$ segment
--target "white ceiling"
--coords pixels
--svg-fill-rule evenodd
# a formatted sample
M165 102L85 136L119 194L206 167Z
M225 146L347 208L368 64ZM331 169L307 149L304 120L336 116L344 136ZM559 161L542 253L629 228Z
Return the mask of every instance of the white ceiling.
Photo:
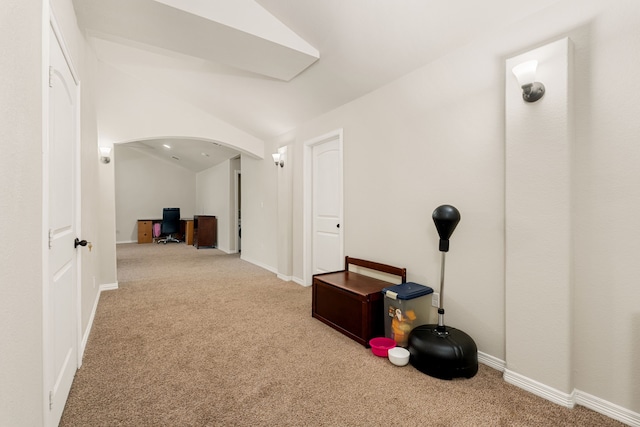
M181 166L195 172L200 172L225 161L239 156L239 152L215 142L193 139L187 139L168 138L164 139L155 139L126 143L126 147L167 162Z
M374 90L474 40L491 34L561 0L484 0L233 0L73 0L80 26L88 35L99 59L128 74L159 87L230 124L261 139L268 139L282 134L309 120Z

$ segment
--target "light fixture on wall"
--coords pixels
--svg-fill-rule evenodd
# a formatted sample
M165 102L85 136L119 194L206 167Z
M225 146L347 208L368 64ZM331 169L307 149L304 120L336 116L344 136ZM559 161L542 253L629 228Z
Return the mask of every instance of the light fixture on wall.
M272 156L276 166L279 165L280 167L284 167L284 157L282 154L278 153L273 153Z
M106 164L110 163L111 159L111 153L112 149L113 148L109 147L100 146L99 149L100 157L100 161L105 164Z
M536 60L533 60L524 62L516 66L512 69L513 74L515 75L523 91L523 99L527 102L535 102L542 98L545 92L545 86L541 83L535 81L536 72L538 61Z

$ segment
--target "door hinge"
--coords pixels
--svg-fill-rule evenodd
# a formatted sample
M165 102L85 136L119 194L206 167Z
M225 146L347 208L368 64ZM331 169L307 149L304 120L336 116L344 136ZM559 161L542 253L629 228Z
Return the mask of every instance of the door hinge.
M51 66L49 66L49 87L53 87L53 80L54 68Z
M51 249L52 247L53 231L53 229L49 229L48 236L48 248Z
M53 406L53 399L54 399L53 395L54 395L53 391L50 391L49 394L49 410L51 410Z

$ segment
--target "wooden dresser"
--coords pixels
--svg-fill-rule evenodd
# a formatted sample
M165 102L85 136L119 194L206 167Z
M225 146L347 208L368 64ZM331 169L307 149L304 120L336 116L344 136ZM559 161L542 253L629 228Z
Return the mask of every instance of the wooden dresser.
M194 244L196 248L205 247L217 247L217 219L215 216L203 215L199 215L193 218L196 222L194 234Z
M359 273L349 271L349 264L394 275L399 276L403 283L406 282L406 269L354 258L345 257L345 270L314 275L312 286L312 316L368 348L369 339L380 336L384 336L384 305L382 289L394 284L389 282L378 279Z

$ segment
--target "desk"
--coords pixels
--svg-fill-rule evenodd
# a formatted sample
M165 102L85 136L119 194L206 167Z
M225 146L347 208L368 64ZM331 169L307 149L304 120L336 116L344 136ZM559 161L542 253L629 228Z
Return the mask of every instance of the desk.
M138 244L151 243L155 241L153 237L153 228L155 224L162 224L162 219L137 219L138 235ZM187 240L187 244L192 244L193 240L193 219L180 219L180 231L174 235L180 240Z
M176 234L177 239L184 241L188 245L194 245L198 248L203 247L217 247L217 219L215 216L203 215L192 218L185 218L180 220L180 232ZM162 223L162 219L137 219L138 233L138 244L154 243L153 234L153 226L157 223Z
M138 235L138 240L137 238L139 244L146 243L153 243L153 236L152 232L153 228L153 223L157 222L161 222L163 220L153 219L140 219L137 221Z
M193 245L194 241L194 219L183 219L185 220L181 220L181 230L183 233L185 238L184 240L187 245Z

